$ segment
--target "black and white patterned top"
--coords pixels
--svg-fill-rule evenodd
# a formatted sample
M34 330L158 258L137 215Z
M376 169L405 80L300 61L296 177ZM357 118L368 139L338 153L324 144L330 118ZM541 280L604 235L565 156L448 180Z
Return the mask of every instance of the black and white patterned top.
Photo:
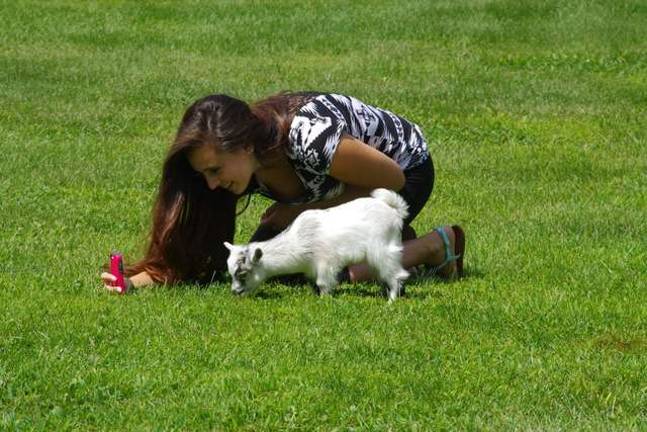
M328 175L333 157L342 136L347 134L380 151L395 161L404 170L416 167L429 158L426 141L419 127L389 111L368 105L355 98L337 94L320 94L308 101L297 110L291 123L288 146L286 153L306 191L305 195L297 200L290 202L294 204L331 199L343 192L345 185Z

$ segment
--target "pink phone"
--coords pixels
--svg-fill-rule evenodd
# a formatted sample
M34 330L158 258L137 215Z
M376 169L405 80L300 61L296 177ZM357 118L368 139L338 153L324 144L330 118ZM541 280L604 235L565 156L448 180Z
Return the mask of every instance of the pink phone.
M119 287L119 294L126 294L126 287L124 274L123 255L117 251L113 251L110 255L110 268L111 274L117 278L116 281L112 282L112 286Z

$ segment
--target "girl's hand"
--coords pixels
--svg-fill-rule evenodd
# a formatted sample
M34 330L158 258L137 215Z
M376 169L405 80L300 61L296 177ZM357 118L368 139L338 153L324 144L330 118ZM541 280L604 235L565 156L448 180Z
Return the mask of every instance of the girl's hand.
M110 292L120 294L120 288L117 286L113 286L112 283L116 282L117 278L112 274L104 271L101 275L101 278L104 284L104 288ZM125 278L126 292L127 293L131 290L133 286L132 282L129 278Z
M112 274L107 272L104 272L101 274L101 278L104 284L104 288L111 292L118 293L119 293L119 287L115 286L112 286L112 283L116 282L117 278L113 275Z
M296 217L304 210L301 207L288 205L280 203L275 203L266 209L264 213L261 217L261 224L270 226L279 229L283 229L293 222Z

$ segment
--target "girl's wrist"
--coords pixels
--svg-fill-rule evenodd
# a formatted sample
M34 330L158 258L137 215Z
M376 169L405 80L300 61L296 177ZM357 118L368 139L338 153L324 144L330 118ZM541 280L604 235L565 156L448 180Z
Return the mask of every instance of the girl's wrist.
M131 278L127 277L124 278L125 288L125 292L127 293L134 289L135 287L135 286Z

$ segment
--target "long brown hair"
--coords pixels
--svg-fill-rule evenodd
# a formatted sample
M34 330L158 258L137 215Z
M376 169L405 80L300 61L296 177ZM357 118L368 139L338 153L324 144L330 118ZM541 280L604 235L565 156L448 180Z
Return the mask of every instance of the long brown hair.
M210 95L194 102L185 112L173 142L164 161L159 189L152 213L152 225L148 249L143 259L126 269L127 277L146 270L154 281L171 284L182 281L203 284L221 278L226 266L227 251L223 244L224 240L232 243L235 229L236 202L239 197L221 188L210 190L205 180L190 167L187 156L189 152L204 145L212 145L229 152L252 146L256 157L262 164L270 160L287 142L290 123L296 109L315 93L282 93L250 105L240 100L221 94Z

